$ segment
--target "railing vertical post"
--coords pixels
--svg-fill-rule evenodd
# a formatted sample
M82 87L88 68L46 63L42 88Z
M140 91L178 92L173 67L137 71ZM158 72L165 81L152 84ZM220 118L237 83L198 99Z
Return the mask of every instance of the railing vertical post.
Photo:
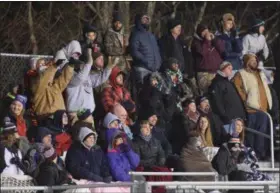
M264 185L264 193L269 193L269 185Z
M147 182L146 181L143 185L145 186L143 186L144 188L144 192L147 193L151 193L152 191L152 186Z

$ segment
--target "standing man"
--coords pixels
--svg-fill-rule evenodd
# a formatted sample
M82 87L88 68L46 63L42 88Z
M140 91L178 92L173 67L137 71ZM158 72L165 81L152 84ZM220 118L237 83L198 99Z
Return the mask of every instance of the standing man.
M233 79L233 81L242 100L248 114L248 127L256 130L263 133L267 134L269 133L268 129L269 117L263 112L268 112L272 107L272 98L270 90L267 84L265 75L262 71L258 69L259 64L257 60L257 56L253 54L246 54L243 58L244 68L237 72ZM268 144L264 137L250 133L246 133L246 145L253 147L257 155L260 159L264 159L268 150Z
M204 94L207 93L209 87L212 81L212 80L215 76L220 64L221 64L223 60L222 58L222 54L224 51L224 46L223 42L215 37L213 33L210 32L207 26L200 24L197 27L196 33L193 40L191 47L192 53L194 59L195 67L197 75L197 79L198 85L200 89Z
M129 41L130 49L130 53L133 59L133 63L135 75L136 82L141 89L143 82L144 78L148 75L159 70L161 66L161 58L156 38L149 30L149 28L151 21L150 17L146 14L138 14L135 18L135 26L130 38L130 43Z
M127 62L125 57L126 51L128 44L127 36L124 34L123 25L123 21L120 15L116 13L113 17L113 23L112 28L109 29L106 34L104 40L105 52L107 56L111 56L113 61L115 58L119 58L119 61L117 65L121 71L127 73L130 69L129 63Z
M183 50L184 46L182 41L180 38L181 31L182 27L181 22L177 20L172 19L168 21L168 26L167 24L168 29L168 33L160 39L159 44L161 56L164 61L165 61L169 58L176 58L179 62L180 69L183 74L185 67L185 63L184 59ZM165 69L168 67L164 66Z

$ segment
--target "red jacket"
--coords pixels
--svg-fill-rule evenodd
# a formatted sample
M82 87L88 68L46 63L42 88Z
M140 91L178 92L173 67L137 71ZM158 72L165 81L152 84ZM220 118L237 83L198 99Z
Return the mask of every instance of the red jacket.
M122 73L122 72L117 66L113 68L109 80L110 78L110 85L107 87L103 89L102 96L102 103L105 111L107 112L111 111L114 105L118 103L128 102L131 104L135 105L134 101L131 98L131 96L129 92L124 86L120 86L116 84L116 78L118 74ZM135 109L132 111L129 112L133 112Z
M196 72L205 72L216 73L216 72L219 68L220 64L223 62L222 55L224 52L225 48L224 43L222 40L215 38L215 39L211 41L204 39L202 39L196 35L193 40L191 48L192 53L194 61L194 65L196 70Z

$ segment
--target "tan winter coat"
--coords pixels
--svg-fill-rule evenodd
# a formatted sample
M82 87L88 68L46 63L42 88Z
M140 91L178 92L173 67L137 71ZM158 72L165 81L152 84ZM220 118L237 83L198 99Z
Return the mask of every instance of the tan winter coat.
M37 116L46 115L48 115L53 113L58 110L65 110L65 106L63 97L62 93L65 89L70 81L73 75L73 68L69 66L65 67L63 70L61 75L52 82L53 79L57 70L52 64L46 71L39 75L32 86L32 91L34 94L32 101L34 105L34 110Z

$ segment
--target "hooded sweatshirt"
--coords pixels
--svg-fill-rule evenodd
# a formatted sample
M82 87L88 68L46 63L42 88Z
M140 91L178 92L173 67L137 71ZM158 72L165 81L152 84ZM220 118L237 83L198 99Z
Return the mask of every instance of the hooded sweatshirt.
M82 127L79 133L78 137L79 141L71 145L71 146L67 153L66 158L66 168L75 179L85 179L90 181L99 182L103 182L105 178L110 178L110 172L108 163L107 159L102 150L99 146L95 145L91 148L85 147L84 140L90 135L94 135L96 142L97 140L97 134L90 129L85 127Z
M133 59L134 65L138 67L141 67L153 72L158 71L162 63L158 45L157 46L157 41L154 35L150 32L145 29L141 23L141 17L144 15L137 15L135 18L135 27L131 35L130 42L129 41L130 49L130 53Z
M133 100L132 101L131 96L129 92L124 86L124 85L121 86L116 83L116 79L119 74L124 73L118 68L120 67L115 66L112 70L109 80L110 80L110 85L107 87L103 89L102 96L102 101L105 111L107 112L111 110L112 110L113 106L118 103L128 103L133 106L135 106L135 104ZM133 110L135 109L134 107Z
M104 119L103 124L103 125L105 128L109 128L110 123L116 120L120 123L120 122L119 118L115 115L109 112L109 114L108 112Z
M95 109L95 105L93 89L99 86L105 82L106 82L109 77L111 72L111 68L106 68L102 71L95 72L91 73L91 71L92 65L88 64L85 64L83 68L78 72L74 72L74 73L73 77L68 86L66 90L66 102L67 110L70 112L76 112L81 109L89 109L92 113Z
M126 142L125 142L117 147L114 147L114 142L117 136L123 135L120 131L116 130L114 132L113 131L107 141L109 145L107 155L110 167L110 170L113 177L115 181L131 181L130 174L129 176L129 171L135 170L138 165L139 165L140 161L139 155L134 152L131 148L127 147L127 151L122 149L123 146L127 146Z

